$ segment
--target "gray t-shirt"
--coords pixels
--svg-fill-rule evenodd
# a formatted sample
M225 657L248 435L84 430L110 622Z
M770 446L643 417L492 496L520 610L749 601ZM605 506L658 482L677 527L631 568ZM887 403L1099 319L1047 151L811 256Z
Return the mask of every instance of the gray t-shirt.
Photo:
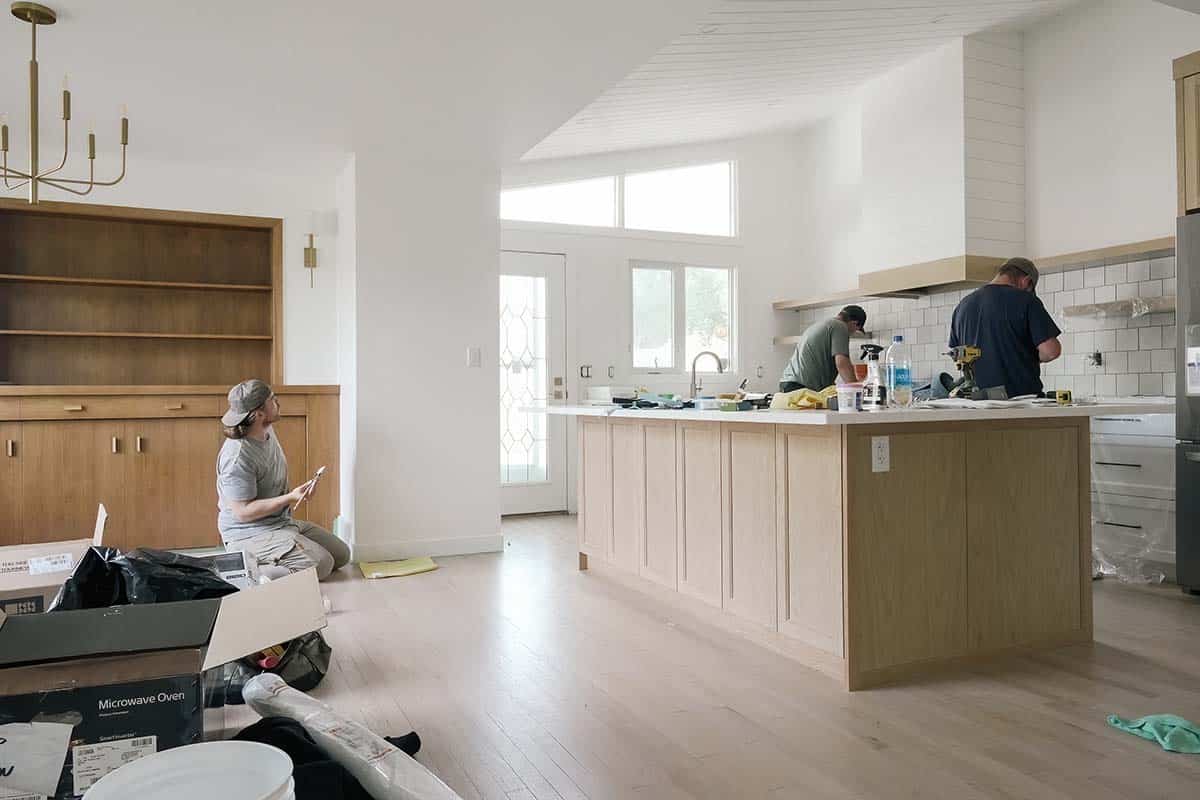
M261 442L250 438L228 439L222 444L217 461L217 487L220 509L217 525L224 542L237 541L284 527L292 522L290 508L286 508L280 513L246 523L240 522L232 512L229 500L248 501L278 497L287 493L287 461L277 438L272 431L266 441Z
M846 323L835 317L811 325L804 333L781 377L781 383L798 383L810 389L819 391L835 383L838 374L834 356L839 355L849 356L849 329Z

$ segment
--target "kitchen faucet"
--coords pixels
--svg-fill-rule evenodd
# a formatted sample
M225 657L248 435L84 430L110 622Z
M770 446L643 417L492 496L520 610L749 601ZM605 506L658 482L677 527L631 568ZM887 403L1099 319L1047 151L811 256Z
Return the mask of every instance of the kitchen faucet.
M696 398L699 387L696 376L696 364L701 357L706 355L711 356L716 360L718 368L718 373L724 373L724 367L722 359L715 353L711 351L702 351L696 355L693 361L691 369L691 396L693 400Z

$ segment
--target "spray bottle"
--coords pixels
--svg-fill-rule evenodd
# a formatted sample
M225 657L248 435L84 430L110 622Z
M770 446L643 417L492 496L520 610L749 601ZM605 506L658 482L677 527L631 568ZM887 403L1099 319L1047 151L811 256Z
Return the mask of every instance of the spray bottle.
M882 377L879 360L883 347L877 344L863 344L861 357L867 362L867 376L863 383L862 405L863 411L876 411L885 409L887 405L887 386Z

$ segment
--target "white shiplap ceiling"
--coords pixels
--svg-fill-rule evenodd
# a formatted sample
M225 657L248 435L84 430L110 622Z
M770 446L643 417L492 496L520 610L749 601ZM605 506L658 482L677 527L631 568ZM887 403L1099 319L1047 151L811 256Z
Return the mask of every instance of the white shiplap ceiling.
M874 76L958 37L995 27L1016 28L1075 4L1076 0L725 0L650 60L607 91L526 154L525 161L734 138L756 133L802 126L831 113L850 92Z

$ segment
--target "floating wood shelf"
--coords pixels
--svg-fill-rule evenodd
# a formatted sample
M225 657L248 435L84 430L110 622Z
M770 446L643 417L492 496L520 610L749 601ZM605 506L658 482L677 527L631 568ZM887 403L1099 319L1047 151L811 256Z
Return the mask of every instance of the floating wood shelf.
M772 338L774 346L794 346L799 344L802 339L802 335L790 335L788 336L780 336ZM875 338L874 332L868 331L863 331L850 334L850 339L861 340L869 340Z
M0 273L0 281L70 285L173 289L184 289L230 291L271 292L272 286L257 284L226 284L195 282L183 282L71 277L30 275Z
M1139 298L1132 298L1102 303L1076 305L1063 307L1063 314L1068 317L1103 316L1115 315L1124 316L1139 316L1149 313L1175 312L1177 299L1175 295L1157 297Z
M268 335L169 333L142 332L63 331L41 330L0 330L0 336L72 337L107 338L164 339L199 340L235 340L270 341L273 337Z

